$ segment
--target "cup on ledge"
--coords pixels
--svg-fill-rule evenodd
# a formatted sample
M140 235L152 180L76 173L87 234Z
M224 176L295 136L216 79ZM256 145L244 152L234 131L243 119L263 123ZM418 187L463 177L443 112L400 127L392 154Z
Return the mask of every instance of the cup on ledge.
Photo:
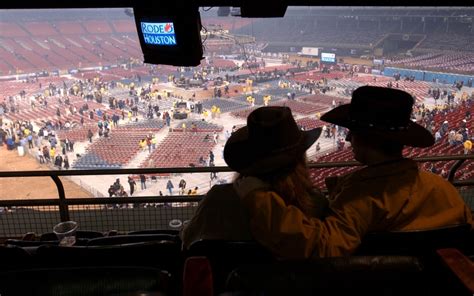
M56 235L60 243L58 244L61 246L73 246L76 242L76 231L78 227L78 226L77 222L73 221L65 221L67 222L62 222L58 224L53 227L53 231Z

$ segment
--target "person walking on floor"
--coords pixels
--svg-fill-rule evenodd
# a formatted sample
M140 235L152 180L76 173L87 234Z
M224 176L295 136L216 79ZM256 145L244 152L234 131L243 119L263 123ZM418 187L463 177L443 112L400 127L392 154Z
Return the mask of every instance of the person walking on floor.
M174 186L171 180L168 180L166 187L168 190L171 196L172 194L173 196L173 190Z
M144 174L140 174L140 176L141 190L145 190L146 188L146 176Z
M67 155L64 155L63 164L64 167L67 171L70 167L69 160Z
M128 181L130 189L130 196L132 196L135 190L136 183L134 179L130 176L128 177Z

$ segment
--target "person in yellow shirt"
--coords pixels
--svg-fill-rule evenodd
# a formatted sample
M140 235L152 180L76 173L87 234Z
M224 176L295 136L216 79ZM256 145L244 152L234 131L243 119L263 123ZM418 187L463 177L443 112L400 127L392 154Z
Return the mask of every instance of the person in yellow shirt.
M217 108L214 104L211 108L211 117L214 119L216 115Z
M51 161L53 162L55 157L56 151L54 147L51 147L50 150L49 154L50 154Z
M464 153L465 155L470 153L472 149L473 144L472 143L468 138L463 144L464 149Z
M254 96L248 95L246 98L250 105L253 106L254 106L255 100L253 97Z
M263 98L264 106L268 106L270 99L271 101L271 96L269 95L265 95Z
M234 182L234 188L250 216L250 227L254 238L279 258L288 259L299 259L317 257L348 256L355 252L368 232L419 230L462 224L473 224L471 212L453 185L438 175L419 169L415 161L403 158L402 151L404 146L427 147L434 145L434 138L428 130L410 120L411 112L414 101L408 93L397 89L363 86L354 91L351 103L339 106L323 115L320 119L350 129L347 139L351 142L355 159L364 164L363 168L343 176L325 179L329 193L329 214L323 219L309 216L296 207L284 201L284 193L272 189L253 173ZM235 156L224 151L225 160L231 168L236 169ZM289 153L284 150L279 157Z
M139 141L139 147L143 150L145 150L146 146L146 141L147 140L143 139Z

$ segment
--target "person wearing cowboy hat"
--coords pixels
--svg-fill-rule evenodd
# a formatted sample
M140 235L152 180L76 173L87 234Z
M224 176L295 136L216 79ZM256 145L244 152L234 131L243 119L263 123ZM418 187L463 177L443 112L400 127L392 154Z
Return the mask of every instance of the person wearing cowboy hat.
M268 187L279 194L286 204L294 206L310 217L324 217L328 204L327 199L318 191L313 188L306 163L305 153L320 136L321 128L304 131L298 128L290 109L286 107L261 107L252 112L247 119L247 125L232 133L224 148L224 158L229 167L238 173L236 181L246 176L255 176L260 180L264 180ZM194 241L201 239L242 240L252 240L249 224L249 216L234 189L232 184L214 185L200 203L195 215L181 233L184 248L188 248Z
M305 215L300 209L288 205L279 195L268 187L263 180L253 177L244 178L234 184L235 189L250 214L251 230L254 238L278 257L286 259L298 259L314 257L346 256L354 253L367 233L385 231L398 231L433 228L457 224L472 223L471 211L466 205L455 188L448 182L439 176L419 169L415 161L402 157L403 146L428 147L434 144L434 138L426 129L410 120L413 103L413 97L402 90L365 86L354 91L351 103L339 106L322 116L321 120L348 128L349 132L347 140L351 142L354 158L366 166L361 169L340 177L327 178L326 182L329 193L329 213L323 220Z

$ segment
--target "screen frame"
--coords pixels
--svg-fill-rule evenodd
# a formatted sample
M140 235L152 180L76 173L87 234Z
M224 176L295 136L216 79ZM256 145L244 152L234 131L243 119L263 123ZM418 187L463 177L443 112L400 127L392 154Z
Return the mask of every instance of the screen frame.
M179 66L198 66L203 58L202 42L200 33L202 26L199 12L197 7L195 8L180 9L176 7L165 9L159 9L152 7L145 9L142 7L134 8L134 12L135 22L137 29L138 36L143 54L145 63L174 65ZM174 27L174 34L176 41L176 45L170 46L158 45L145 43L144 36L141 25L142 22L155 23L172 23Z

